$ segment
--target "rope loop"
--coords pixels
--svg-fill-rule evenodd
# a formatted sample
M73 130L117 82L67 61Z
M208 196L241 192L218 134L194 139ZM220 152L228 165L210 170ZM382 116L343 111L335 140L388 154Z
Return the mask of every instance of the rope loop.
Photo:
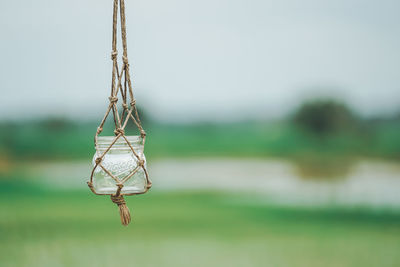
M127 104L125 103L122 104L123 109L127 110L129 108Z
M136 105L136 100L134 99L132 100L131 100L130 104L132 107Z

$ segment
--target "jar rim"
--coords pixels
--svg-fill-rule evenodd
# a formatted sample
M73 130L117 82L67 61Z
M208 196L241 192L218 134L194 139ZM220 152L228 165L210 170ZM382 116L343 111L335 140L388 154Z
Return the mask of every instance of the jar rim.
M98 144L101 145L111 145L111 144L115 138L115 136L98 136L97 141ZM131 143L132 147L134 144L135 146L142 145L143 139L141 136L125 136L127 140ZM121 145L126 144L126 140L122 137L119 137L117 141L114 143L117 145Z

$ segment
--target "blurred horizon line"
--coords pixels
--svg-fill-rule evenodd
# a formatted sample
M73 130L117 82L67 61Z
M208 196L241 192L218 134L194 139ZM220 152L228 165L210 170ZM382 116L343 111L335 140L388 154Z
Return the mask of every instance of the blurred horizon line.
M148 105L138 105L139 113L142 118L143 114L147 120L154 123L179 124L183 124L222 123L258 122L274 122L287 121L303 106L310 103L330 102L344 105L347 108L358 118L362 120L390 120L400 118L400 107L392 111L387 111L375 112L371 114L364 114L358 110L349 102L337 97L316 97L306 99L296 104L286 112L280 115L276 115L266 112L262 112L258 111L254 113L243 111L237 113L233 113L222 109L218 117L214 111L214 116L206 116L202 115L185 117L173 116L169 119L158 116L151 111L151 108L143 108ZM77 114L69 112L61 112L57 113L51 112L42 112L34 113L30 112L28 116L10 116L0 117L0 123L7 122L39 121L52 120L54 119L59 120L85 122L93 122L97 120L101 120L107 107L106 106L96 109L87 109L92 110L82 117L82 111Z

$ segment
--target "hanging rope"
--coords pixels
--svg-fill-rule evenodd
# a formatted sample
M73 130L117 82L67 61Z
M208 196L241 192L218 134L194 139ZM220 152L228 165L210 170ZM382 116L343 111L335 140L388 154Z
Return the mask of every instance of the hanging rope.
M111 90L111 94L109 98L109 105L105 114L95 134L95 146L97 151L99 151L98 142L98 137L102 132L107 118L112 111L115 128L114 132L115 137L108 148L95 160L95 165L92 171L88 185L92 192L97 195L108 195L106 194L100 194L95 191L93 184L93 178L96 168L100 168L112 178L116 182L117 188L116 193L111 195L112 202L118 205L122 224L127 226L131 220L130 213L123 196L126 195L133 195L146 193L150 189L152 184L150 180L142 158L141 159L125 135L125 128L130 120L135 124L139 131L142 138L143 147L145 143L146 134L142 126L136 106L136 101L133 94L132 86L129 69L126 34L126 28L125 5L124 0L114 0L113 13L112 44L111 58L113 62ZM104 167L101 163L105 155L120 138L123 138L136 158L138 163L137 167L132 170L127 176L120 180ZM146 178L147 186L145 191L140 193L135 193L125 194L121 193L124 183L132 177L140 168L144 171ZM118 65L117 36L118 2L120 5L120 11L121 31L123 52L122 59L122 66L120 71ZM119 93L122 99L122 111L120 115L117 106L118 98ZM128 99L130 101L128 106Z

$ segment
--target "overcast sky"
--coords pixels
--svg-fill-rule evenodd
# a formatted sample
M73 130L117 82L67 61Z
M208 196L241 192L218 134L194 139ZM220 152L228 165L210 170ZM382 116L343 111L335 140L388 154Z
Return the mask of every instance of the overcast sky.
M305 98L331 95L343 99L364 115L392 112L400 109L400 1L338 0L332 1L302 0L126 0L128 36L128 48L137 102L157 119L206 120L232 119L245 117L274 118L287 114ZM101 118L106 107L111 77L111 40L112 0L20 0L22 1L0 1L0 34L1 38L0 83L1 96L0 117L29 118L39 116L71 116L75 118Z

